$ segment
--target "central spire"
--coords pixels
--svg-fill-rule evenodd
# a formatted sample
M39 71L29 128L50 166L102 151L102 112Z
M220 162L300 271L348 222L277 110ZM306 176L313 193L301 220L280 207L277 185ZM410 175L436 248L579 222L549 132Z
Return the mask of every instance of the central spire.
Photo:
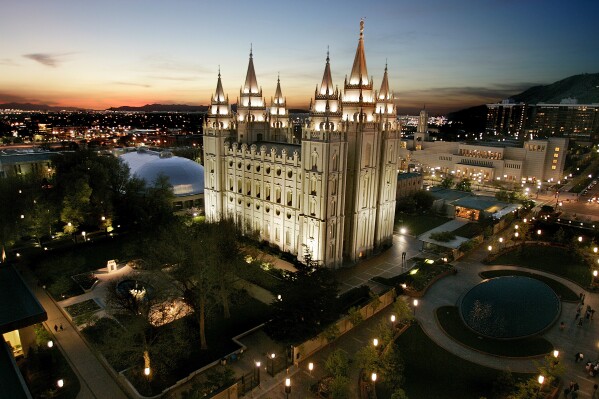
M246 76L245 84L243 88L243 93L257 93L259 92L253 61L253 51L251 45L250 50L250 56L248 68Z
M327 52L326 63L325 68L321 85L319 94L324 95L328 95L333 93L333 86L331 74L330 65L329 51L327 48Z
M363 18L360 22L360 33L358 45L349 81L350 85L367 84L369 82L365 56L363 35L364 27L364 22Z

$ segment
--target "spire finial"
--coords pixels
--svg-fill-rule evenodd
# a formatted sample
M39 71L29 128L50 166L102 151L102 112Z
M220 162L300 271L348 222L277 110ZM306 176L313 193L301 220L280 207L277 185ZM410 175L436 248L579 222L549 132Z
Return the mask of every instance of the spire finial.
M327 56L326 61L328 64L330 60L329 55L329 45L327 45Z
M280 83L280 72L278 72L277 78L277 82Z
M386 57L385 68L385 73L387 70L387 66L388 64L387 59Z
M254 44L250 43L250 58L253 57L253 45Z
M364 37L363 36L364 26L364 18L361 18L360 25L360 38Z
M218 67L218 77L220 78L221 77L220 64Z

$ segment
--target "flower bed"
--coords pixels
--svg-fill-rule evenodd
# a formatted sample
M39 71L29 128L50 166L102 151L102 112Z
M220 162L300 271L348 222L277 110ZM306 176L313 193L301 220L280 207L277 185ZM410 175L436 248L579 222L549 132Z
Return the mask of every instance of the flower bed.
M98 279L93 272L91 273L83 273L75 275L71 277L84 291L88 291L92 289L94 285L98 280Z

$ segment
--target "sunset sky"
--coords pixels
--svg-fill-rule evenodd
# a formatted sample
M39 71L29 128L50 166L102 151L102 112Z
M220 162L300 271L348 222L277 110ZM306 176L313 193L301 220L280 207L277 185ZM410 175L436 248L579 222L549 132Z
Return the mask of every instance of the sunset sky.
M350 72L358 38L360 17L365 19L365 45L369 73L379 88L386 59L389 67L390 86L396 94L400 113L413 112L425 104L430 111L441 113L487 102L494 102L536 84L546 84L575 74L599 72L599 2L595 0L547 1L534 0L346 1L314 0L294 1L106 0L102 1L32 0L3 2L0 29L0 102L31 102L102 109L113 106L161 103L208 104L215 87L219 64L225 91L234 103L244 81L251 43L258 81L267 100L273 95L278 72L284 93L291 107L306 107L321 79L328 45L334 82L342 87L344 76Z

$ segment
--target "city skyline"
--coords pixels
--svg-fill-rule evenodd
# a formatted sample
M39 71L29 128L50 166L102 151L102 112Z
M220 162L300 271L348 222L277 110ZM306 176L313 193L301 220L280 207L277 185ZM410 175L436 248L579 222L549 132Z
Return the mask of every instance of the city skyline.
M251 45L258 82L267 101L273 96L278 75L290 108L306 108L321 77L328 48L330 52L333 83L342 88L344 78L350 71L359 32L359 19L365 19L364 39L369 73L378 89L387 62L391 89L395 92L399 113L413 112L424 105L434 113L441 113L487 102L494 102L537 84L548 84L575 74L597 72L599 56L588 44L599 32L592 18L599 6L592 1L578 0L565 6L558 1L502 2L455 1L450 4L439 1L390 4L380 1L371 3L330 1L294 3L263 1L248 3L233 1L226 7L214 3L139 1L88 3L61 0L55 2L27 1L6 7L8 17L0 29L0 35L6 38L0 58L0 102L29 102L99 109L125 105L137 106L151 103L208 105L215 88L219 66L225 92L233 104L244 81Z

